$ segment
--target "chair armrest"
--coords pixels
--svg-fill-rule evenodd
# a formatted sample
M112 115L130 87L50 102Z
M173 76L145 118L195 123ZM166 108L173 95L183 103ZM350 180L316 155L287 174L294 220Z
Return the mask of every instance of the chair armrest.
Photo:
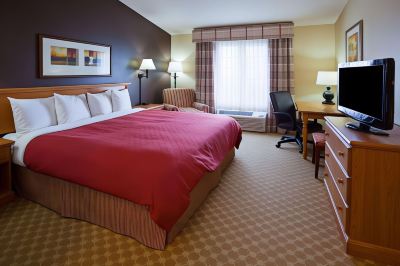
M179 111L178 107L177 107L174 105L168 104L164 104L164 108L162 109L169 111Z
M192 106L193 106L193 108L197 109L206 113L209 113L209 107L208 105L196 102L194 102Z

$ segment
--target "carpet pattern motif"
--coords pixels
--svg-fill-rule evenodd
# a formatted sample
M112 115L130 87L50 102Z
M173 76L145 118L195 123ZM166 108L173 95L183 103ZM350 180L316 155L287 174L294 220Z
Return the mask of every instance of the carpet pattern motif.
M280 136L254 133L244 133L243 142L232 164L225 173L220 185L211 193L206 201L189 222L181 234L163 252L148 248L129 238L91 224L77 220L64 218L41 206L23 199L19 199L0 210L0 265L374 265L373 262L356 259L345 254L322 181L313 178L313 165L308 161L303 160L296 146L288 144L279 149L274 146Z

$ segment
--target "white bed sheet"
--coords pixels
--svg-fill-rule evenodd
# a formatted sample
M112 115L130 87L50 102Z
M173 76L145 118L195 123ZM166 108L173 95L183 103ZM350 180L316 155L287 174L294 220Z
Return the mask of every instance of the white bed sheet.
M5 134L7 135L3 136L4 139L13 140L11 141L16 141L19 135L20 134L14 133L9 133L11 134Z
M133 109L116 112L80 120L69 123L48 127L44 128L22 135L13 133L4 136L4 138L10 139L15 141L12 152L13 152L13 162L18 165L25 166L23 159L26 147L30 141L39 136L50 133L71 129L86 125L87 125L119 117L138 112L146 110L142 108L135 108Z

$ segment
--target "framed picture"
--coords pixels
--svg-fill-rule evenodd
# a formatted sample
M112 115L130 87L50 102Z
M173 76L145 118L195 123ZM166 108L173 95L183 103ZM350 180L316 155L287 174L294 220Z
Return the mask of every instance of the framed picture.
M363 60L363 22L361 19L360 21L356 23L356 24L346 31L345 37L346 43L346 61L349 62L359 61Z
M58 77L71 77L94 76L111 76L111 47L112 46L69 39L46 35L39 35L39 75L41 78Z

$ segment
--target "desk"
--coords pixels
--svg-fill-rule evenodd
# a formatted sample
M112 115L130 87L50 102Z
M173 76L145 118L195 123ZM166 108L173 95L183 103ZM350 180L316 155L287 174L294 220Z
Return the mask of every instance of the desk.
M305 125L307 120L312 119L324 119L324 116L345 116L337 110L337 105L331 105L323 104L319 102L296 101L297 108L300 115ZM303 126L302 132L303 142L303 158L307 160L307 154L308 150L307 143L308 130L306 126Z

